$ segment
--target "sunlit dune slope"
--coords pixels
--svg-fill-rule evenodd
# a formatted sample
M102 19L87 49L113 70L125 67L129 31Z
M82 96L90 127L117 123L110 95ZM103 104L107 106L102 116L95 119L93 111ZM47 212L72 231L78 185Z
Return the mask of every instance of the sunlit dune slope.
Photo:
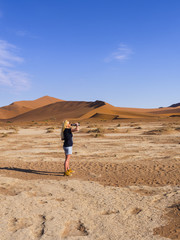
M179 106L177 107L171 107L155 108L150 109L136 108L120 108L118 107L119 110L126 111L134 113L147 114L153 116L168 117L168 116L177 115L177 116L180 115L180 108Z
M53 120L76 119L80 120L89 119L106 119L108 120L118 118L137 118L152 117L153 115L136 111L133 112L120 109L102 101L89 102L81 101L66 101L62 102L59 102L52 104L39 108L33 110L15 117L16 118L9 119L14 122L34 121Z
M108 119L123 118L141 118L152 117L155 115L141 111L141 109L125 108L115 107L107 103L104 103L106 104L97 109L92 109L94 110L90 111L82 116L81 119L94 118Z
M55 98L47 96L45 96L40 98L39 98L35 100L29 101L18 101L11 104L7 106L1 107L0 110L0 119L7 119L12 118L19 115L37 108L50 104L57 102L63 101L62 100Z
M28 112L15 117L9 120L16 122L33 121L40 121L52 119L53 120L74 119L79 119L85 114L90 111L94 109L100 108L101 106L105 104L104 102L100 101L91 102L79 101L61 101L63 102L59 102L42 107Z
M35 121L54 120L75 119L79 120L92 119L102 119L109 120L113 119L132 118L144 118L159 117L180 116L180 107L163 108L153 109L130 108L116 107L111 105L103 101L88 102L84 101L65 101L47 96L46 96L33 101L22 101L16 102L8 106L0 108L0 119L9 120L15 122Z
M164 108L158 109L151 111L151 113L156 114L169 116L174 115L180 115L180 107L173 107L169 108Z

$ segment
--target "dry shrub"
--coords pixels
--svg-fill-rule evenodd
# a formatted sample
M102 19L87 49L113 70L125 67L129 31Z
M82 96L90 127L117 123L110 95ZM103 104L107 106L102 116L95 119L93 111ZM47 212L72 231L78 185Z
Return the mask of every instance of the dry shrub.
M5 122L7 123L12 123L12 122L8 120L8 121Z
M91 135L96 138L104 137L104 134L100 133L96 133L95 135Z
M138 127L134 128L138 130L139 129L143 129L141 127Z
M119 132L119 129L115 128L108 128L106 131L109 133L115 133Z
M36 123L33 119L32 122L33 124L37 124L37 121Z
M98 126L95 124L90 124L92 125L88 125L87 128L94 128Z
M9 135L6 133L1 133L1 138L7 137Z
M80 132L83 133L95 133L99 134L110 133L118 133L119 131L120 130L115 127L114 129L113 127L105 129L107 128L104 128L100 127L89 129L87 128L89 127L80 129Z
M0 137L3 137L1 138L6 137L13 134L17 134L18 132L18 128L14 127L6 127L3 129L7 131L8 132L2 132L0 135Z
M47 130L46 133L50 133L54 132L54 127L50 127L45 130Z
M141 134L145 135L160 135L161 133L161 131L159 130L149 130L151 131L146 131Z
M16 127L10 127L9 129L14 131L9 133L11 134L15 134L18 133L18 128Z
M153 129L155 130L146 131L142 134L144 135L155 135L168 134L172 133L174 130L174 129L170 127L165 127L167 128Z
M45 132L47 133L51 133L55 131L51 129L50 129Z
M105 129L103 128L94 128L96 129L92 129L87 132L89 133L104 133L105 131Z
M130 124L130 127L137 127L139 125L137 124Z

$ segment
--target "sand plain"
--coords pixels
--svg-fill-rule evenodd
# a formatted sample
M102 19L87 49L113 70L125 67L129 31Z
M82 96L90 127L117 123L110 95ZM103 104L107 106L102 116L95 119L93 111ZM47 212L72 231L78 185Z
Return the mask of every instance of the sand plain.
M39 239L52 240L69 239L76 240L90 239L107 240L139 240L162 239L180 239L180 119L170 119L142 120L138 119L106 121L85 121L81 123L80 132L74 134L74 143L72 159L70 163L75 172L71 177L63 177L63 170L64 154L60 137L60 126L56 124L39 124L35 122L26 125L14 126L10 123L0 127L0 198L1 202L0 211L1 216L0 227L1 240L34 240Z

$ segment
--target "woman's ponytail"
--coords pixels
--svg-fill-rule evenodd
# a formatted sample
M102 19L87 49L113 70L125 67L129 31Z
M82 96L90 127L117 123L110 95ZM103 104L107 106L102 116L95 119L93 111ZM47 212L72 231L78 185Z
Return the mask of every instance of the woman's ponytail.
M69 122L70 121L66 120L64 122L63 120L61 131L61 140L64 140L64 131L66 128Z

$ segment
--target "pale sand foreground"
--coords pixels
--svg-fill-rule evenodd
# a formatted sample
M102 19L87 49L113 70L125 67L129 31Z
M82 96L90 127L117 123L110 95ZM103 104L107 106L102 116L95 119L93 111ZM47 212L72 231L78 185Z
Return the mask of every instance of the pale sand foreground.
M93 182L74 180L63 181L47 180L42 180L24 181L15 179L0 177L1 187L6 188L7 192L1 195L1 206L0 210L1 216L1 227L0 234L2 240L6 239L30 239L28 240L37 239L53 240L66 238L69 239L113 239L123 239L127 240L134 239L164 239L164 238L153 235L153 229L158 226L164 223L160 218L164 209L170 204L177 200L180 193L180 188L174 187L157 188L161 193L153 196L143 196L135 192L133 187L126 188L106 187Z
M180 149L180 134L178 122L142 122L123 122L119 128L116 122L110 123L102 122L100 132L104 131L104 135L96 138L92 136L100 125L92 123L83 126L82 132L74 134L74 151L70 165L76 170L72 177L63 177L63 167L64 155L59 137L59 129L55 128L47 132L47 126L37 126L0 129L1 138L0 151L0 197L1 201L0 212L1 216L0 227L0 235L2 240L48 239L52 240L65 239L96 239L103 240L110 239L114 240L125 239L129 240L148 239L168 239L153 233L160 233L162 229L158 228L163 225L170 231L160 235L179 240L180 233L175 223L170 225L169 220L162 218L167 208L180 202L180 167L179 163ZM172 231L168 229L168 224Z

